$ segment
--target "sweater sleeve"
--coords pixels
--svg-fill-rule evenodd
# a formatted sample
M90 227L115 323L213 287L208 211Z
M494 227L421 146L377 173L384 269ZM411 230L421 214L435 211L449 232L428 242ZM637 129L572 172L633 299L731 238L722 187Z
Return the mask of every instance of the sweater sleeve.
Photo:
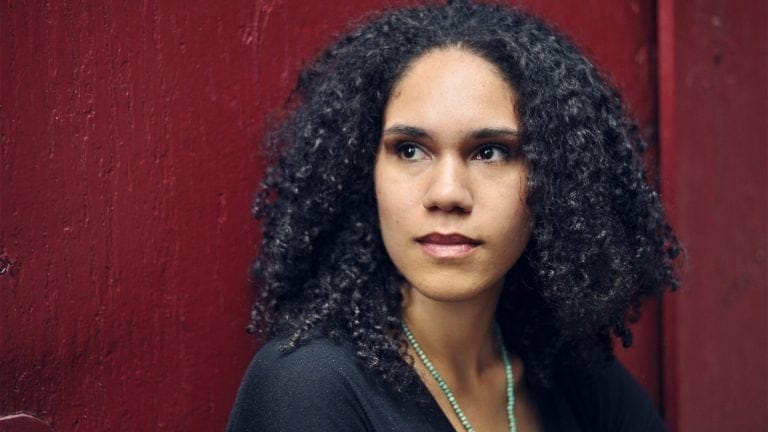
M266 432L311 431L362 431L371 430L362 408L347 379L348 374L355 364L330 343L312 342L289 353L281 353L274 342L270 342L257 353L250 365L241 384L227 427L227 432L261 431Z

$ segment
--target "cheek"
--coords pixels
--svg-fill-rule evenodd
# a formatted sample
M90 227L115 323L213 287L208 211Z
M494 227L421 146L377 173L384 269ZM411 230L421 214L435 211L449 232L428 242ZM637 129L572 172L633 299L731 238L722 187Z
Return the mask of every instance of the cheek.
M375 186L376 199L379 217L381 231L385 239L394 231L399 224L399 217L401 217L403 210L402 198L398 191L397 180L386 175L386 170L377 165L374 182Z
M398 172L385 164L376 170L374 181L379 219L380 231L384 245L391 259L397 264L404 264L403 260L413 251L409 248L411 240L419 231L419 221L423 221L420 212L423 208L420 196L418 181L410 176Z
M497 227L497 233L512 242L512 244L526 243L530 236L531 226L531 215L526 203L525 176L521 175L514 181L510 182L508 187L503 190L507 191L501 196L497 196L490 202L493 209L489 214L494 215L493 221L497 223L502 222Z
M407 213L410 206L410 197L406 195L406 191L401 188L396 187L391 183L382 183L387 186L381 187L377 186L376 191L376 195L379 218L381 227L382 235L387 236L395 235L402 230L407 220Z
M391 201L388 196L377 192L377 200L379 219L380 227L382 235L386 238L393 229L393 227L397 225L397 210L393 208Z
M513 206L508 206L492 213L496 216L495 222L497 220L496 232L499 237L506 239L507 243L511 245L518 245L522 242L526 243L530 235L531 227L531 218L530 213L524 205L524 204Z

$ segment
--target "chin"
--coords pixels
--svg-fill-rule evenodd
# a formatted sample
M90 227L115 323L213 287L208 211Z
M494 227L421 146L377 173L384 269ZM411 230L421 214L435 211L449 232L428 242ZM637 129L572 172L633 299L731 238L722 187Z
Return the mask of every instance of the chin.
M495 284L484 283L479 281L462 281L455 278L434 278L428 281L422 281L416 280L407 282L411 288L422 296L434 301L444 302L449 303L462 302L474 299L490 292Z

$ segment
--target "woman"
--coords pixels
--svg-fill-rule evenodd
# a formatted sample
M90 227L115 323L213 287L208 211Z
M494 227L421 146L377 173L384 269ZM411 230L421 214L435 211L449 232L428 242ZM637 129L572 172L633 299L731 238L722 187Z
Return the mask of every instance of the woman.
M346 36L329 49L302 76L296 92L301 97L292 116L270 141L278 159L267 175L254 210L263 220L263 244L253 272L263 297L254 310L252 330L265 329L270 341L257 353L245 377L229 423L229 431L429 430L534 431L665 430L646 395L612 356L611 335L631 344L627 321L637 317L641 300L677 286L672 264L679 245L665 221L657 194L644 182L638 151L644 146L617 95L572 44L539 21L520 12L499 7L452 2L448 5L392 11Z

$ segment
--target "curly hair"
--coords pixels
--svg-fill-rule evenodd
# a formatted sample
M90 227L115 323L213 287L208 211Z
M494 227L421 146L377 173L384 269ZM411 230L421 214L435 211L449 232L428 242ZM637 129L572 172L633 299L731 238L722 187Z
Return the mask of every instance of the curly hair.
M522 153L530 166L527 203L533 219L532 239L510 273L496 313L508 345L525 361L527 383L534 388L547 388L561 365L593 366L612 356L612 333L628 346L632 343L628 323L638 318L642 300L678 286L673 262L681 247L665 219L658 194L645 181L640 154L646 147L618 94L569 40L529 14L501 6L450 2L446 5L425 6L388 11L338 40L300 75L291 115L266 141L273 163L262 182L254 204L254 215L262 220L263 235L260 254L252 267L252 280L261 295L253 309L251 330L285 338L282 349L290 351L315 336L350 342L364 365L386 384L400 391L413 384L412 359L407 356L400 325L403 279L387 255L380 234L373 180L373 169L380 140L384 109L394 84L413 61L431 50L458 46L495 64L516 90L520 101L517 110L523 129Z

